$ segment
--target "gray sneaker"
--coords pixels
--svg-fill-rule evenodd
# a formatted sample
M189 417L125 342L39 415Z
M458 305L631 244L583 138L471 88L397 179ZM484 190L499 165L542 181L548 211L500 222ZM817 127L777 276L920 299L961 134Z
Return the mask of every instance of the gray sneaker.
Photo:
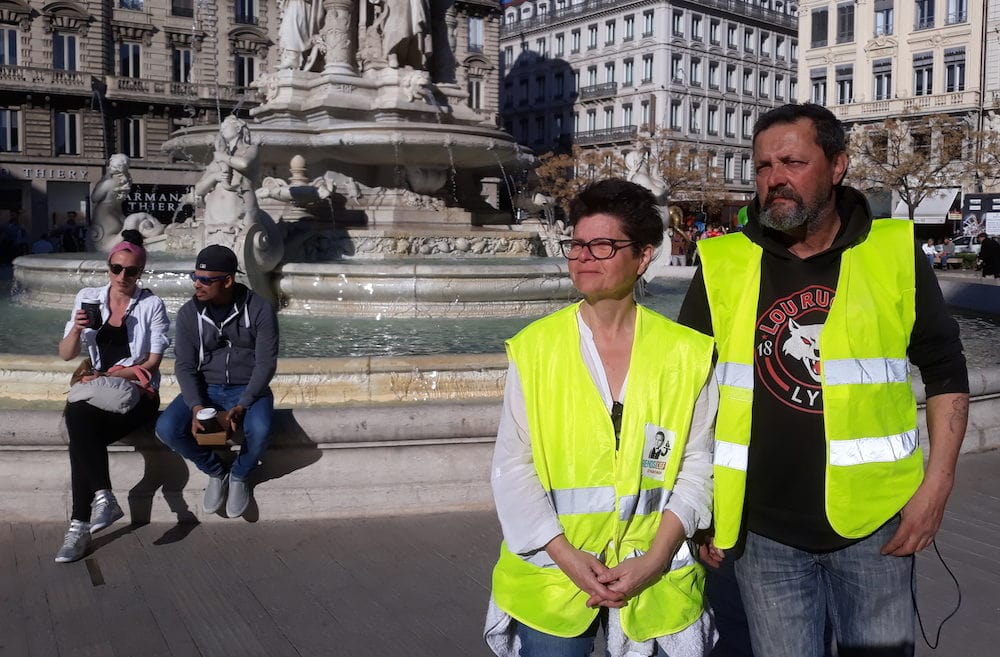
M229 474L219 477L210 477L209 482L205 490L203 501L203 509L206 514L216 514L226 501L227 491L229 484Z
M111 490L103 490L96 493L92 506L90 529L90 533L95 533L109 526L124 516L124 514Z
M89 523L73 519L65 536L63 544L55 556L55 562L60 563L65 563L74 562L82 558L89 547L91 539L90 528Z
M245 512L250 500L250 487L246 481L232 477L230 480L230 489L227 504L226 513L229 518L235 518L240 516Z

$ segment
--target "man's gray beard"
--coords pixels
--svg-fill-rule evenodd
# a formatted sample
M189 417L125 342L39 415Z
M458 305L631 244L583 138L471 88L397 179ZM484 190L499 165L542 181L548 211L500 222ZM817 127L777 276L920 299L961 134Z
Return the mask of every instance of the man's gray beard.
M758 218L761 224L765 227L785 233L791 232L804 224L811 228L819 222L820 215L819 211L820 207L818 203L817 206L797 205L791 212L784 214L772 213L770 209L761 210Z

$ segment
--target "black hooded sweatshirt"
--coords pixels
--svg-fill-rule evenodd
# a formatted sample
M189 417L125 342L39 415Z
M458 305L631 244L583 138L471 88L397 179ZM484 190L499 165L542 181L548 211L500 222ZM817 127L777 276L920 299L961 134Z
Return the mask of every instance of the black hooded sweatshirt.
M755 379L747 486L743 528L795 548L818 552L838 549L857 541L840 537L829 524L825 510L825 444L822 391L817 377L818 335L836 291L842 251L866 238L873 218L863 194L842 185L836 189L836 206L842 225L830 249L802 260L787 250L780 239L780 234L758 223L759 202L756 198L748 209L748 221L743 233L763 249L755 338ZM933 270L915 242L916 314L907 354L912 364L919 368L928 397L939 394L968 392L968 376L957 324L948 312ZM681 308L679 322L711 336L712 324L702 271L699 266Z

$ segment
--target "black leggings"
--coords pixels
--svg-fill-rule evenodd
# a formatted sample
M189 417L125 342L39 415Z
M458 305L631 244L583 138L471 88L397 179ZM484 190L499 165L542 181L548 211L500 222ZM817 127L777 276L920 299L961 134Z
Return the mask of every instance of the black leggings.
M107 447L135 430L153 417L159 406L159 399L143 396L137 406L127 413L121 414L99 409L84 401L66 404L64 415L69 437L69 447L72 489L72 519L89 522L91 514L91 504L97 490L111 489Z

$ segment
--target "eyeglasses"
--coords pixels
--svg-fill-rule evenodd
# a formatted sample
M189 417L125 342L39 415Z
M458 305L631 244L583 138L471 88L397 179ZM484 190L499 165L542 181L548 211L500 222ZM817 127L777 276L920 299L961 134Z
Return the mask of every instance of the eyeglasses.
M581 255L585 247L594 259L603 260L614 257L618 250L626 246L635 244L635 240L625 240L605 238L597 238L585 243L579 240L563 240L559 242L563 255L570 260L577 260Z
M138 266L125 266L115 263L117 264L109 264L108 267L110 273L115 276L120 275L124 270L126 278L137 278L143 270Z
M189 276L192 281L204 285L211 285L228 277L230 274L225 274L217 276L205 276L199 275L192 271Z

